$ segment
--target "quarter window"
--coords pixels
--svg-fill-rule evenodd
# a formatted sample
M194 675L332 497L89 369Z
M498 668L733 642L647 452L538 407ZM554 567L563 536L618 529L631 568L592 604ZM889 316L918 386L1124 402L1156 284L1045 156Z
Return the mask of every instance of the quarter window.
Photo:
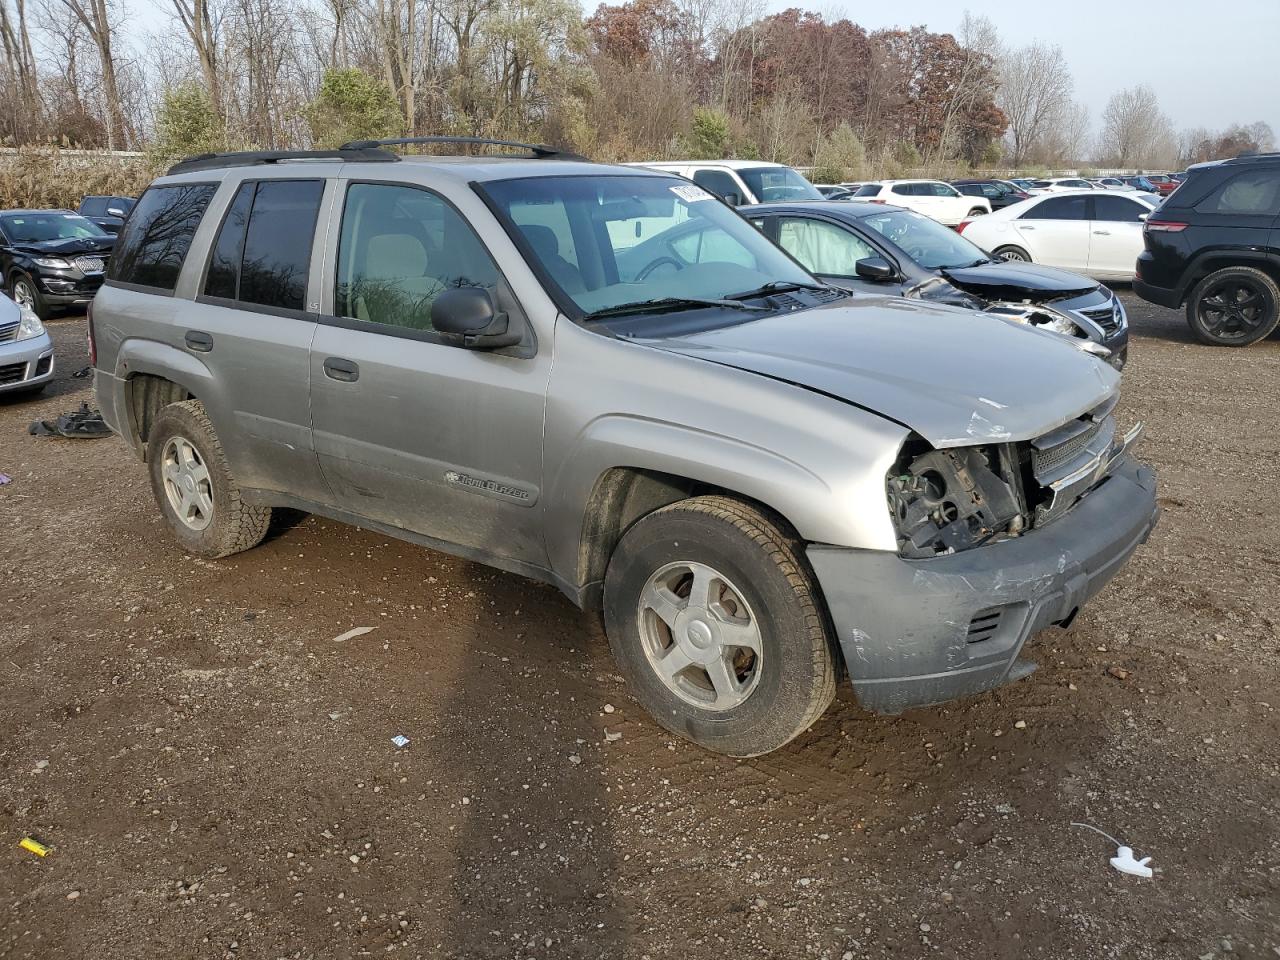
M242 184L231 204L216 239L205 286L206 295L286 310L305 310L305 299L315 227L324 186L323 180L269 180Z
M216 189L214 184L183 184L153 187L145 192L127 221L110 260L108 279L168 291L174 290L195 232Z
M1025 213L1021 215L1020 219L1038 220L1087 220L1087 196L1068 196L1066 197L1052 197L1043 201Z
M1273 171L1256 171L1237 175L1218 187L1196 206L1197 212L1233 215L1263 215L1272 216L1280 214L1280 177Z
M811 272L820 275L855 276L855 265L858 260L879 255L869 244L851 232L826 222L805 218L780 218L778 244Z
M474 232L456 211L439 196L417 188L393 185L356 183L349 186L342 220L335 291L335 312L341 316L392 327L431 331L430 307L441 291L453 287L495 288L499 278L497 267ZM543 227L553 240L556 236L551 227Z

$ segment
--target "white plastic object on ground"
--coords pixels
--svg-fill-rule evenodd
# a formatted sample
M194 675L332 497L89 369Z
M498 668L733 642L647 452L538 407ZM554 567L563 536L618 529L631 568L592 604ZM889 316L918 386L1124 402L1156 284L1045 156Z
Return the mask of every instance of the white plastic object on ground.
M1119 872L1146 878L1153 878L1153 869L1147 865L1153 860L1150 856L1145 857L1140 860L1134 858L1132 848L1123 844L1115 838L1091 824L1072 821L1071 825L1092 830L1109 840L1117 846L1116 855L1109 860L1111 866Z
M342 642L360 637L373 631L375 627L356 627L348 631L333 638L333 643Z
M403 735L397 735L391 738L391 742L398 748L402 748L408 745L411 740Z

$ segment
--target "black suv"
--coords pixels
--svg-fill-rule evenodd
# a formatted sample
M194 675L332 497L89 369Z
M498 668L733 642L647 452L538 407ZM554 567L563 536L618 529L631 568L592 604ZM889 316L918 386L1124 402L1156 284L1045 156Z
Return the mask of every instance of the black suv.
M1267 153L1190 166L1185 182L1149 217L1144 227L1145 250L1138 256L1134 289L1145 300L1168 307L1186 306L1187 322L1199 340L1213 345L1246 346L1271 334L1280 319L1280 153Z
M117 238L89 220L68 210L0 210L0 272L5 288L16 302L31 309L44 321L58 308L81 309L86 307L102 284L105 266Z
M992 211L997 210L1029 198L1029 194L1006 182L992 179L966 179L950 181L951 185L964 195L979 197L985 197L990 200Z
M126 218L136 202L133 198L118 196L87 196L81 199L78 211L80 215L85 217L112 234L118 234Z

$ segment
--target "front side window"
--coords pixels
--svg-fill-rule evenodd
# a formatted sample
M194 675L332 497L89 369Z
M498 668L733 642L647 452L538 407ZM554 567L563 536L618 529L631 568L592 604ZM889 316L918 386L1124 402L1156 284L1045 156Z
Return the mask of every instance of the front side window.
M1064 197L1052 197L1043 201L1021 215L1020 219L1039 220L1088 220L1087 205L1088 198L1084 196L1068 196Z
M1150 208L1121 197L1106 195L1100 195L1094 198L1095 210L1094 219L1101 221L1128 222L1141 222L1145 215L1150 214Z
M741 188L731 175L724 171L711 169L696 170L692 178L694 182L723 199L729 199L735 196L739 203L747 199L741 195Z
M35 213L7 214L0 218L6 236L14 243L37 243L53 241L83 239L110 236L91 221L80 215L51 211Z
M923 215L910 211L892 211L861 218L862 225L874 230L895 245L916 263L927 269L945 269L971 266L986 262L990 259L981 249L952 230Z
M831 223L807 218L784 217L779 219L779 231L778 244L811 272L818 275L854 277L856 261L880 255L877 251L855 233Z
M174 289L196 230L216 189L214 184L175 184L149 188L137 203L119 236L108 271L109 280L170 291Z
M926 185L929 189L933 196L950 198L954 198L959 196L958 192L951 186L940 182L930 184Z
M325 182L320 180L269 180L241 184L231 204L215 241L205 285L205 295L281 309L304 310L315 227Z
M806 179L793 169L784 167L764 167L739 169L738 173L759 202L767 202L791 200L819 200L824 199L821 193Z
M1196 206L1197 212L1233 215L1280 215L1280 173L1273 170L1244 173L1236 175L1214 190Z
M335 288L335 312L343 317L410 330L431 331L430 311L434 300L443 290L453 287L495 288L500 277L496 266L476 234L456 210L436 194L417 188L398 185L355 183L349 186L342 219ZM558 221L540 225L551 243L559 246Z
M892 185L891 192L900 195L914 195L916 184L905 183Z
M488 182L482 187L514 236L521 240L534 266L581 315L663 297L718 299L750 291L772 282L810 284L815 281L756 229L697 185L670 176L549 176ZM565 222L575 242L571 257L550 223Z

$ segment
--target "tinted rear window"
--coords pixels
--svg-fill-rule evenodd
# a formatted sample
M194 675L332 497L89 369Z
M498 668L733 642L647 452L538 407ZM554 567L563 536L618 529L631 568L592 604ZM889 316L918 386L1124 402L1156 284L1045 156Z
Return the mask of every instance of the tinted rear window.
M105 215L107 203L107 198L84 198L80 205L80 214L91 217L97 217Z
M120 235L109 268L108 279L121 282L170 291L174 289L195 232L216 189L214 184L185 184L149 188L142 196Z
M1199 212L1232 215L1265 215L1270 216L1280 214L1280 171L1274 170L1259 170L1237 174L1216 188L1194 208Z

